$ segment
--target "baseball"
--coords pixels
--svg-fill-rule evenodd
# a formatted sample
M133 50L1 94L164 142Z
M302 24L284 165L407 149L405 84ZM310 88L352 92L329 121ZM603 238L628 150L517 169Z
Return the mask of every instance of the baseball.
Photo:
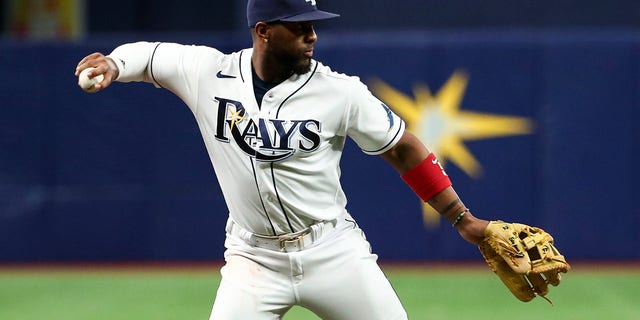
M85 69L79 74L78 81L78 85L84 90L88 92L95 92L94 88L95 84L99 83L99 82L103 81L104 77L102 74L92 77L94 78L89 78L87 75L88 72L94 69L95 68L90 67Z

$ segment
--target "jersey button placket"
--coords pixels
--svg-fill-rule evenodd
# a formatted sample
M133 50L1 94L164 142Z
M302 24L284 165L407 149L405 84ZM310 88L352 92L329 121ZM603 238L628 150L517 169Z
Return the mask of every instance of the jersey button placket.
M270 164L266 162L257 161L255 165L256 182L258 186L259 193L260 199L264 208L266 215L271 219L271 223L278 229L279 222L273 220L274 218L277 220L279 210L275 207L274 202L274 191L271 183L270 172Z

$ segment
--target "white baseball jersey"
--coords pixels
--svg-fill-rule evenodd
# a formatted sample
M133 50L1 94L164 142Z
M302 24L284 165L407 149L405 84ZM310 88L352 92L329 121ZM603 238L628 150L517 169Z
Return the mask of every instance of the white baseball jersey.
M405 123L383 103L375 97L357 77L350 77L333 71L319 62L312 60L310 73L293 76L266 92L260 106L256 100L253 88L251 60L253 49L246 49L230 54L224 54L214 48L166 43L139 42L118 47L110 54L120 69L119 81L123 82L144 80L171 91L183 100L195 116L226 201L231 219L249 231L263 235L280 235L299 231L316 222L335 219L346 211L346 199L341 187L339 163L346 137L351 137L366 154L381 154L390 148L403 136Z

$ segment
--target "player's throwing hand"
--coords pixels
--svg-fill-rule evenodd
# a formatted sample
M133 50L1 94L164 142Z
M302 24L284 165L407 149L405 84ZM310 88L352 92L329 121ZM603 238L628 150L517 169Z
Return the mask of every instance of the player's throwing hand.
M104 79L100 82L96 83L95 86L90 89L81 87L84 91L92 93L95 92L100 91L109 86L118 76L118 69L112 59L107 57L101 53L97 52L89 55L82 59L78 64L75 71L75 76L78 77L83 70L92 67L93 69L86 75L90 78L93 78L99 75L103 75Z

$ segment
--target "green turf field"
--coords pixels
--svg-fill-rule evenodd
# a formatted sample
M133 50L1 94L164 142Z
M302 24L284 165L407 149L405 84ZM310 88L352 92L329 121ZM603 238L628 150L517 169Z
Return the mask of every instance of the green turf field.
M0 320L161 320L208 319L210 306L219 280L217 267L188 269L148 269L136 267L132 269L66 269L62 268L46 269L39 268L23 270L16 268L0 268ZM552 288L549 297L556 303L553 307L540 298L526 304L516 300L487 268L452 268L427 266L420 268L384 268L407 309L411 319L496 319L537 319L600 319L613 320L640 319L640 268L580 268L575 266L564 278L561 286ZM285 316L286 320L320 319L302 308L294 308Z

